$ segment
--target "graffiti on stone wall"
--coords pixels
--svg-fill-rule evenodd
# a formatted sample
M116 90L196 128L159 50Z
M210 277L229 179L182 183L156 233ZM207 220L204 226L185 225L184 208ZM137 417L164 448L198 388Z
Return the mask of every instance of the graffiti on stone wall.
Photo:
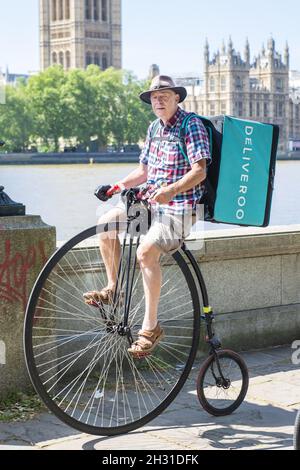
M34 245L28 247L26 252L21 252L12 249L12 244L10 240L6 240L4 250L4 255L0 261L0 300L5 300L10 303L21 302L24 312L25 310L29 294L28 289L28 283L30 274L32 269L37 264L41 266L44 265L47 260L45 252L44 242L41 241Z

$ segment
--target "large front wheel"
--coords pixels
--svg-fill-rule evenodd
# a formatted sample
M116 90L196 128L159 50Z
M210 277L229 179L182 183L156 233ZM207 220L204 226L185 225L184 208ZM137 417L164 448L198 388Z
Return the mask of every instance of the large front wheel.
M295 420L294 437L294 449L296 450L300 450L300 409L297 414L296 421Z
M161 259L162 285L158 315L159 321L166 335L150 356L140 359L133 358L128 352L130 334L123 329L125 301L97 308L86 305L83 301L82 293L105 287L107 282L105 266L99 250L99 237L108 227L98 226L79 234L58 250L47 263L34 286L27 308L24 337L27 366L33 383L42 400L57 417L69 425L83 432L99 435L114 435L128 432L146 424L166 408L180 391L191 369L199 343L200 315L199 299L192 275L181 253L166 255ZM127 242L122 253L118 288L125 293L129 283L132 290L128 319L130 333L134 339L142 324L144 313L144 295L141 271L135 261L136 244L130 247ZM128 257L129 250L134 253L129 264ZM129 276L134 267L135 271L134 279Z

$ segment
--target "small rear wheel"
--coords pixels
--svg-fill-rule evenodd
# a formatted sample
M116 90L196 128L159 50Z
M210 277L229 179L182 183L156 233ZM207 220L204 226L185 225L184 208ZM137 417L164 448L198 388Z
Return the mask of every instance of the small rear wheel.
M248 370L245 362L238 354L230 350L220 350L209 356L202 365L199 372L197 383L197 392L198 398L203 408L210 414L216 416L224 416L233 413L242 403L247 393L249 381Z

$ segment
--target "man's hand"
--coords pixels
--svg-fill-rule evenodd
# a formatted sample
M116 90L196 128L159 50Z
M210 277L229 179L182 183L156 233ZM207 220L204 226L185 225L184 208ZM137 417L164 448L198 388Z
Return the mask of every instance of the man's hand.
M162 187L157 190L150 198L150 200L159 204L167 204L172 201L176 194L175 193L174 189L173 189L169 187Z
M108 196L107 193L112 187L111 185L102 185L97 188L96 189L94 193L97 198L101 201L105 202L109 200L111 197L112 196Z

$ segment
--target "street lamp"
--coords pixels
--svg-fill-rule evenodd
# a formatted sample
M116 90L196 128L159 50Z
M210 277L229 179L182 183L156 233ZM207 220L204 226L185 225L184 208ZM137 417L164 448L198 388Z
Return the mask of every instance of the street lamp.
M4 191L4 187L0 185L0 217L3 216L16 216L25 215L25 207L23 204L12 201L9 197ZM0 140L0 147L3 147L6 143Z

